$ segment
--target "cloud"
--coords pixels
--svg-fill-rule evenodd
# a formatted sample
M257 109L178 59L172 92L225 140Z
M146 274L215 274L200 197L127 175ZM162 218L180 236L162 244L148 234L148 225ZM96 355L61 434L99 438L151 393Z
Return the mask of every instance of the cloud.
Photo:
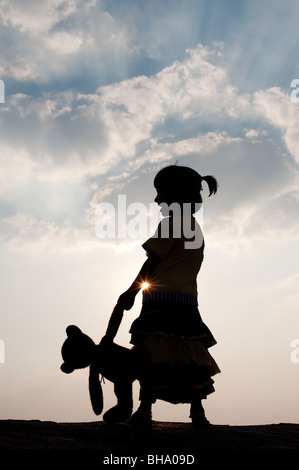
M148 45L140 44L136 45L133 45L129 51L129 54L136 56L145 57L147 57L151 59L160 59L162 58L162 54L156 46L152 44Z
M17 213L1 220L2 230L2 240L6 241L7 250L32 256L39 256L46 253L53 254L67 255L70 253L86 253L97 250L101 245L94 235L94 231L90 228L84 229L77 229L66 225L65 227L59 226L51 221L43 219L38 219L30 214L21 213Z
M1 168L0 179L0 194L10 190L11 188L15 189L16 186L25 181L32 173L36 167L35 163L25 149L17 149L12 146L9 146L4 144L0 144L0 164Z
M299 117L297 104L292 103L290 93L287 93L283 90L277 87L269 88L271 89L259 91L254 94L254 104L257 110L263 117L265 119L274 126L279 129L282 134L285 143L290 153L294 158L297 163L299 163L299 142L298 137Z
M63 31L61 32L56 32L51 34L44 38L44 43L47 48L53 51L58 54L65 55L72 54L78 52L83 43L83 39L81 31L73 33Z
M52 168L46 164L44 173L40 167L39 178L57 177L65 172L66 178L74 177L74 171L83 178L88 175L103 174L109 166L117 164L122 158L128 160L138 157L138 146L145 142L149 145L156 139L157 129L163 130L164 120L174 116L178 123L203 115L212 114L225 109L226 102L231 101L234 93L225 82L221 69L209 64L207 60L209 52L200 46L195 51L189 52L189 57L182 63L176 63L152 77L141 76L99 88L95 94L78 94L67 92L52 96L48 93L38 98L30 97L23 94L17 94L10 97L3 124L7 134L7 141L27 148L33 158L45 162L53 162ZM9 128L14 121L14 134Z
M1 15L3 22L6 26L12 25L11 26L23 32L29 33L31 35L36 36L51 30L56 24L74 14L81 3L81 0L32 0L26 1L26 7L22 0L1 0L0 4L1 8Z
M141 75L100 87L93 93L78 93L72 90L60 93L45 92L39 97L18 93L12 96L3 108L1 117L4 137L2 158L6 172L3 179L13 186L20 185L23 190L11 200L10 213L14 204L18 217L6 219L5 227L12 226L20 229L23 222L35 233L33 239L41 238L41 246L46 246L54 233L62 247L69 234L79 239L91 226L96 205L120 191L132 192L130 184L136 184L165 164L179 160L180 164L188 164L204 174L215 174L220 180L219 204L211 206L210 219L206 219L207 227L220 234L218 239L231 238L233 220L236 234L249 237L261 227L271 223L275 213L273 201L277 201L276 208L283 206L293 193L292 207L299 205L294 190L298 144L296 133L297 117L296 108L285 91L276 87L244 95L231 85L230 78L222 65L222 44L209 48L200 45L187 51L184 60L175 62L152 76ZM78 217L78 232L69 231L62 225L59 233L60 220L72 219L72 227ZM22 246L14 230L9 247ZM9 188L9 184L2 189L4 201L8 202ZM280 135L273 140L273 129L279 129ZM75 188L79 185L84 189L80 196ZM67 192L64 203L58 199ZM20 207L24 212L25 219L21 219ZM75 3L69 3L68 8L75 8ZM140 193L145 193L141 182Z
M80 89L92 86L94 90L100 79L118 69L118 62L129 52L128 39L128 29L121 22L117 21L95 0L86 1L80 0L29 0L25 3L19 0L0 0L1 13L0 18L3 27L1 31L2 57L0 69L1 77L7 81L12 79L27 83L36 82L39 87L47 86L54 90L57 86L60 91L64 91L68 88L68 84L73 81L73 86Z

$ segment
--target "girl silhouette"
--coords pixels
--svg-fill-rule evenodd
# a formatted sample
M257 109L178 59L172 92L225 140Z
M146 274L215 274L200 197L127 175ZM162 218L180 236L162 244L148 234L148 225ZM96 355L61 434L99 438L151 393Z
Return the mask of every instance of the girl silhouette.
M197 296L197 276L203 260L204 250L204 242L201 230L193 214L199 210L202 200L200 192L203 180L208 184L210 195L217 192L217 180L212 176L201 176L191 168L175 165L163 169L155 176L154 183L157 193L155 201L162 209L162 215L167 216L159 223L156 233L143 244L148 257L130 288L119 297L118 304L127 311L133 306L135 297L144 282L148 282L148 287L143 290L143 300L140 314L130 327L131 341L135 350L140 352L141 363L140 390L140 406L130 419L130 424L151 425L151 415L152 405L158 398L174 404L181 403L190 403L190 416L194 426L209 424L201 401L214 391L212 376L221 371L207 349L217 344L211 332L202 320L198 309Z

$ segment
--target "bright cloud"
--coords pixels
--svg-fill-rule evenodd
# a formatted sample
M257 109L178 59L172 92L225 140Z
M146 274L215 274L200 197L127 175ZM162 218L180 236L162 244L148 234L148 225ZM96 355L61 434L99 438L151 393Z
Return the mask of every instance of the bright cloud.
M1 168L0 179L0 193L4 193L15 187L29 178L36 167L35 163L25 149L15 149L14 147L1 144L0 147L0 164Z
M45 38L44 37L44 42L47 48L52 50L59 54L63 55L74 54L79 50L83 43L82 33L77 31L77 32L73 34L66 32L57 32L52 34Z
M277 87L275 87L268 90L256 92L254 98L256 108L266 120L278 129L279 129L283 137L283 139L290 153L298 164L299 162L299 143L298 136L299 118L298 107L291 102L290 93L286 93L286 92Z
M5 25L11 25L23 32L25 32L35 36L48 31L56 24L74 14L81 3L81 0L30 0L26 2L26 8L21 0L1 0L1 15Z
M101 249L100 241L95 238L91 228L78 229L66 226L59 226L50 221L44 220L39 220L30 214L20 213L14 215L3 219L1 224L6 233L8 250L13 252L20 253L33 257L37 257L46 253L58 255L66 255L76 253L87 253Z
M87 222L94 220L92 214L97 204L117 191L126 190L128 182L127 171L131 174L131 182L146 165L153 169L178 159L182 162L187 158L194 167L209 174L209 166L219 178L222 191L222 204L226 207L225 216L213 223L214 229L222 232L226 224L225 217L234 219L239 235L246 232L249 221L252 229L257 206L262 203L266 207L274 200L280 200L291 191L296 172L292 162L297 160L298 139L295 132L298 114L286 93L277 88L243 95L230 85L229 77L224 68L216 62L222 54L221 45L217 44L213 50L200 45L195 49L187 51L185 60L174 63L152 76L139 76L101 87L93 94L76 94L70 91L53 95L49 93L37 99L21 93L12 96L3 116L3 128L14 119L14 129L20 131L6 137L7 142L3 156L6 166L6 176L16 174L11 180L47 183L43 188L47 195L47 184L83 185L93 181L87 192L90 198L89 204L79 217ZM273 127L279 129L290 154L288 160L280 147L269 138L268 130ZM239 125L238 136L231 136L225 129L214 132L200 130L208 122L226 129L230 126ZM180 138L176 135L183 125L188 127L190 122L194 127L193 135L187 138ZM13 143L20 148L22 153L12 152L11 159L6 156ZM246 219L239 215L246 208ZM239 194L238 199L234 196L231 187ZM99 183L105 175L107 181ZM23 133L24 123L28 132ZM249 199L252 207L246 207ZM17 172L18 161L22 162ZM245 127L249 122L251 127Z

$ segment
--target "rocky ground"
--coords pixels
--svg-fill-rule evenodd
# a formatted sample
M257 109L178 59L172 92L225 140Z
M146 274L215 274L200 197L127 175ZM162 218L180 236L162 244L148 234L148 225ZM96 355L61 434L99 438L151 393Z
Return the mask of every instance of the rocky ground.
M136 466L138 462L143 465L156 463L171 464L183 464L183 458L187 464L195 463L208 449L210 456L217 455L210 451L218 453L223 450L299 450L299 424L277 424L250 426L232 426L218 425L208 426L195 430L190 423L178 423L154 422L152 431L133 430L126 424L110 426L102 422L78 423L61 423L53 422L10 420L2 420L0 424L0 452L2 456L6 451L12 458L20 455L32 458L36 456L47 461L55 455L56 462L59 457L52 452L65 452L76 459L84 455L85 462L94 457L98 463L114 465L120 464L130 467ZM136 461L128 459L136 457Z

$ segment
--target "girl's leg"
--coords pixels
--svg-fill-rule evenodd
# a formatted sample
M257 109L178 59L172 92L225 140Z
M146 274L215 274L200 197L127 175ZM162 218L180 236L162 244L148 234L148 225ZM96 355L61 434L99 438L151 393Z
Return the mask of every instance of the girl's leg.
M131 381L121 381L114 384L114 391L117 398L117 405L109 410L104 414L103 419L106 423L114 424L125 421L129 419L132 413L133 405L133 400L132 396L133 394Z
M205 414L204 407L203 409L202 401L199 399L194 399L191 403L190 412L192 418L193 415L200 414Z
M130 424L134 426L151 427L152 423L152 404L153 402L151 396L146 394L147 393L142 392L141 395L141 400L139 408L137 410L132 416L129 421Z
M203 407L202 402L201 400L197 398L192 400L190 410L190 416L192 420L192 425L193 423L194 427L198 427L204 425L209 425L210 423L207 419L205 415L205 411Z
M150 397L144 397L143 399L142 397L140 404L139 409L141 412L151 414L152 408L152 401Z

